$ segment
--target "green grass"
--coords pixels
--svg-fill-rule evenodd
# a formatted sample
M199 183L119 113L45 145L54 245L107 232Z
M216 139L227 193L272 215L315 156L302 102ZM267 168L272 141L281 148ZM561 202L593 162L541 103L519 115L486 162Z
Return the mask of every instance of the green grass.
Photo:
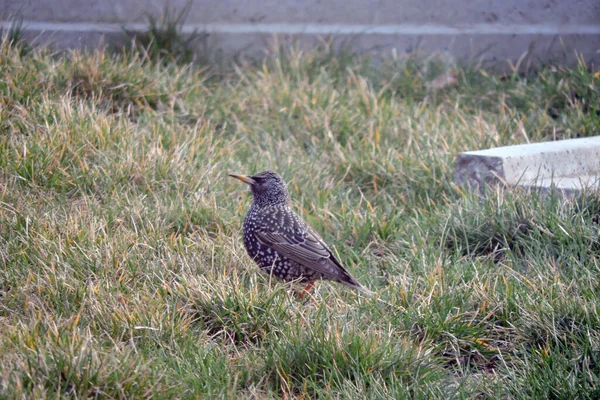
M598 73L582 62L572 69L548 66L535 73L499 75L452 64L442 58L390 58L378 65L348 54L334 55L327 46L306 53L293 48L274 51L262 64L245 64L219 70L156 60L143 52L50 54L36 48L26 52L5 38L0 51L0 398L145 398L434 398L595 399L600 397L600 294L599 194L588 193L572 200L517 191L489 191L482 200L452 186L455 155L463 150L598 134L600 126L600 87ZM242 249L241 222L251 200L247 188L226 174L257 172L268 168L277 171L288 181L295 208L322 234L348 269L378 295L371 300L336 284L320 283L309 300L298 303L291 287L261 275ZM444 72L455 74L457 84L435 89L428 83Z
M142 32L132 32L124 28L124 33L128 36L132 43L134 51L139 52L152 61L166 64L171 63L192 63L207 62L201 55L207 56L208 50L205 45L202 52L196 51L209 35L208 33L195 31L188 35L183 34L182 28L189 14L193 0L188 0L179 12L167 2L159 19L151 14L147 14L148 31Z

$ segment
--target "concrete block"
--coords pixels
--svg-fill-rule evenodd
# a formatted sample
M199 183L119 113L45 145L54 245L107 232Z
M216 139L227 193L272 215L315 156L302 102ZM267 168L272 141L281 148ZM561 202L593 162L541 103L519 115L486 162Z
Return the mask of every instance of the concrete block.
M464 28L479 24L490 24L494 26L521 25L532 26L541 25L548 26L597 25L600 20L600 3L596 0L579 0L572 2L548 0L534 0L478 1L460 0L450 4L444 0L246 0L193 0L186 24L233 23L298 24L370 25L375 26L405 24L426 26L434 29L438 26ZM83 22L122 23L144 22L147 14L159 16L167 4L171 9L182 10L190 0L2 0L0 4L0 15L19 15L23 20L54 22Z
M470 151L461 153L457 156L455 178L455 184L479 188L486 184L502 183L511 186L519 186L546 189L554 188L569 192L578 191L588 188L600 189L600 136L587 138L573 139L531 144L501 147L477 151Z
M450 6L442 0L222 0L194 0L182 28L183 33L204 32L208 34L206 42L197 46L204 57L205 47L224 55L263 56L273 37L278 36L280 45L295 40L313 45L323 38L333 37L336 42L373 56L389 54L392 49L399 54L419 52L423 54L439 52L466 63L483 61L486 66L508 68L508 59L514 64L521 59L523 67L554 62L571 65L577 62L577 55L581 55L588 64L600 64L600 2L596 0L580 0L573 2L542 0L473 1L461 0ZM96 47L102 33L106 44L123 41L123 25L132 31L147 31L147 15L160 16L166 5L176 14L188 4L188 0L0 0L0 26L7 28L14 17L23 19L23 28L31 38L40 35L39 44L51 43L55 49L74 47Z

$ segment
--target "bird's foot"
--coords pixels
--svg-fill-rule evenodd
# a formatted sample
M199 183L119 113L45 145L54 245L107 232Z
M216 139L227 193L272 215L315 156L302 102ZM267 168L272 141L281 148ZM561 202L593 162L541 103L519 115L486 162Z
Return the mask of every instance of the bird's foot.
M311 283L310 281L303 291L299 294L297 299L298 301L302 300L304 296L308 293L313 286L315 282L313 280Z

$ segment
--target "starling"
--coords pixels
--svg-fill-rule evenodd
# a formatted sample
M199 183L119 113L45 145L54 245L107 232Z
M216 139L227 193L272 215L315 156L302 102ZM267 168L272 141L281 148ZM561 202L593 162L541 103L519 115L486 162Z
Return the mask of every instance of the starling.
M229 174L230 176L250 185L253 196L253 203L244 220L243 227L243 241L248 254L258 265L260 269L284 281L297 281L308 284L300 296L300 300L307 293L317 279L330 280L352 287L368 294L372 293L350 275L332 253L319 235L306 224L290 207L286 184L278 174L270 171L266 171L250 176Z

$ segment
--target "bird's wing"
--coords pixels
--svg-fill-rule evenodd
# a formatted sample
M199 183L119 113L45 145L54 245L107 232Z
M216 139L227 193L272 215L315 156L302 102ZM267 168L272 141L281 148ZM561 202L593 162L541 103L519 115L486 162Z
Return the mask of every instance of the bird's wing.
M285 228L273 230L273 228L266 225L260 224L256 232L257 239L264 245L271 248L276 251L282 256L290 259L325 276L330 279L353 285L359 285L342 266L327 247L319 235L306 225L300 222L299 218L290 218L287 219Z

